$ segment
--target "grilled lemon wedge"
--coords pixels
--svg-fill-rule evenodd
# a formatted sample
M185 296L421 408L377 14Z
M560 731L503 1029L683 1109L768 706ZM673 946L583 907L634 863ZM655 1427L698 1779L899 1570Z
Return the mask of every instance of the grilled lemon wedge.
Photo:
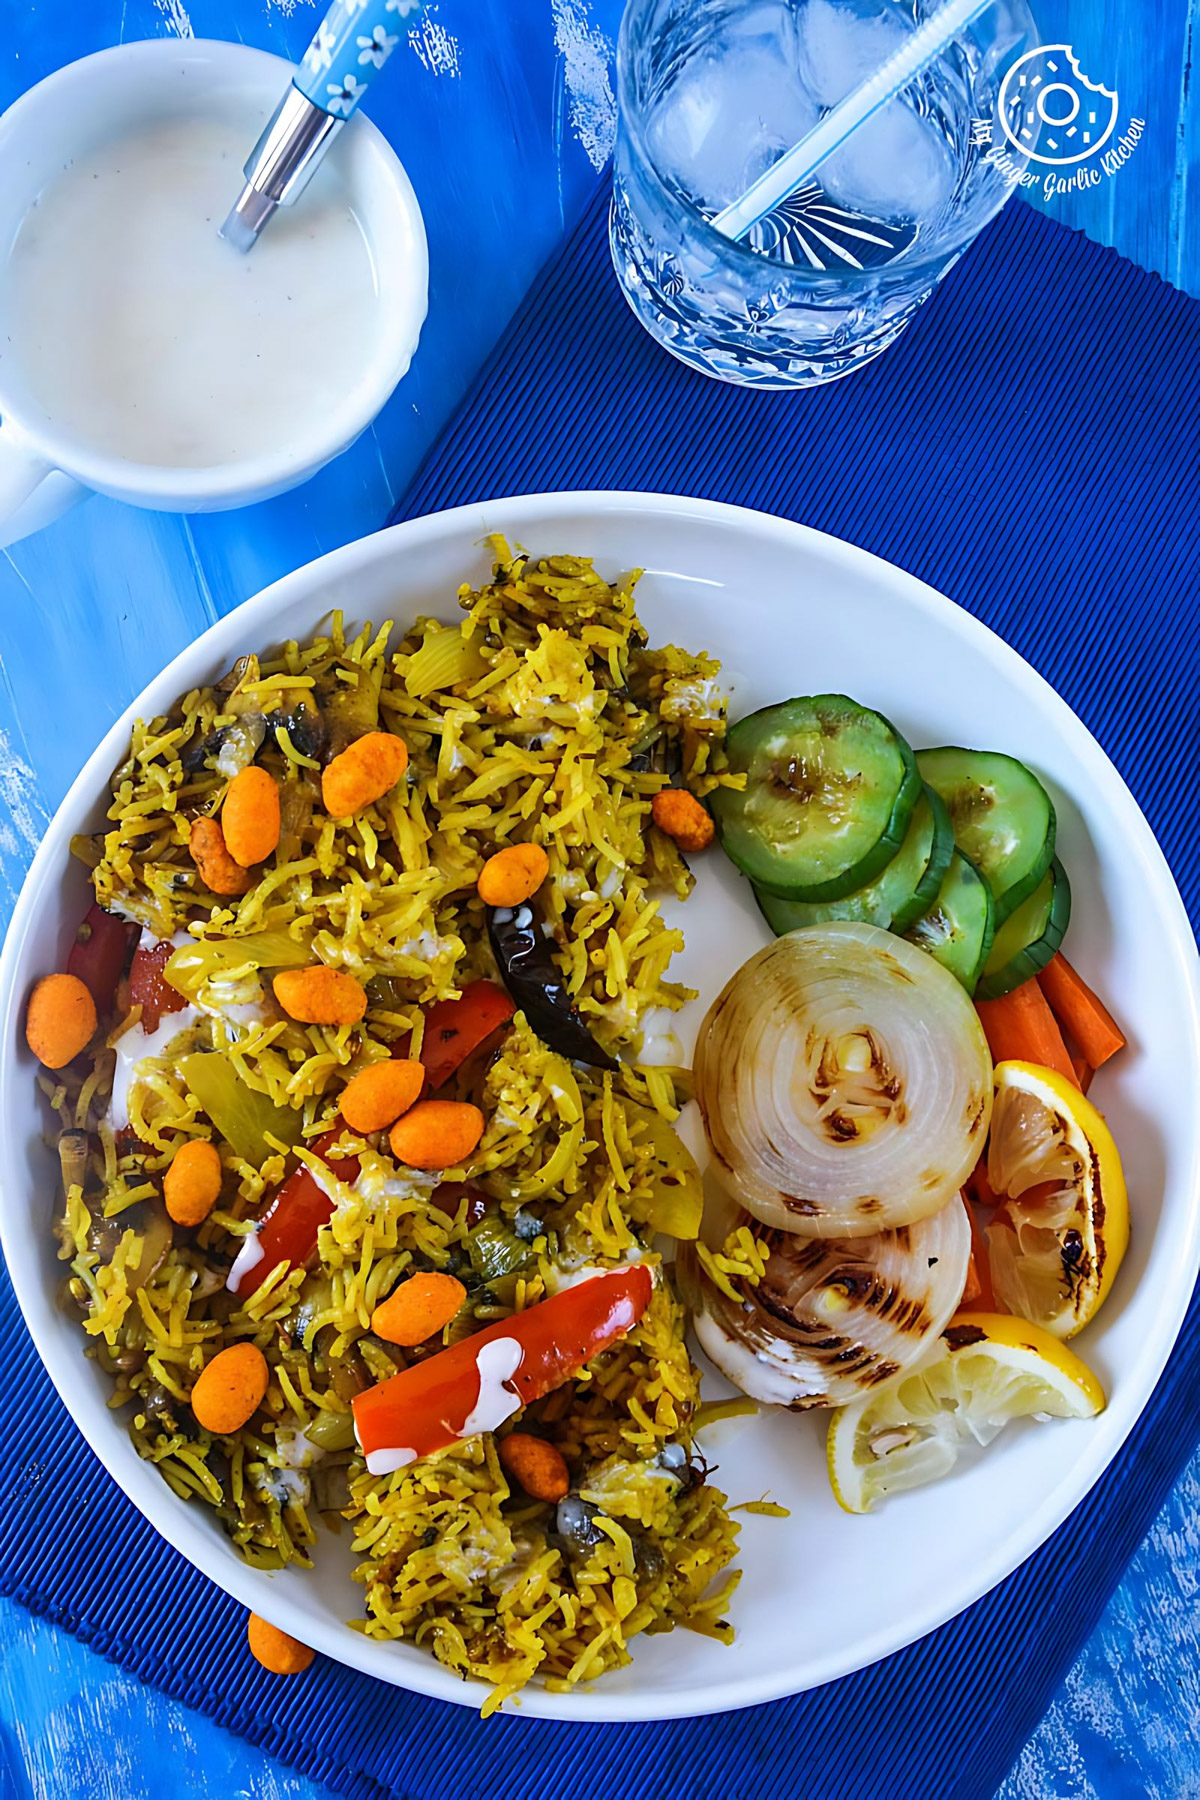
M1009 1201L987 1230L988 1253L994 1293L1002 1305L1064 1340L1086 1325L1105 1300L1130 1238L1128 1200L1120 1156L1103 1116L1069 1081L1051 1069L1011 1060L997 1065L987 1176L993 1191Z
M950 1472L965 1444L988 1445L1010 1420L1031 1415L1088 1419L1104 1409L1105 1394L1094 1373L1053 1335L1022 1318L981 1312L958 1314L943 1334L937 1354L923 1366L865 1399L834 1412L827 1436L828 1469L835 1498L846 1511L863 1514L888 1495L936 1480Z

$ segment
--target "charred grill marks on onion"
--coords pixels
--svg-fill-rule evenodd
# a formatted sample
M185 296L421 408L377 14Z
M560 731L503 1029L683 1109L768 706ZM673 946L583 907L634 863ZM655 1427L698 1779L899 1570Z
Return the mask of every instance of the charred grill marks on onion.
M870 1238L815 1240L782 1230L763 1230L726 1195L706 1213L704 1235L709 1247L718 1247L738 1226L749 1226L766 1257L761 1278L726 1275L734 1299L715 1284L693 1246L681 1246L678 1267L701 1346L723 1372L752 1397L798 1410L844 1404L914 1365L946 1326L960 1300L970 1249L970 1225L959 1197L935 1216Z
M728 1193L763 1223L806 1236L834 1239L864 1236L935 1214L955 1196L980 1154L990 1115L991 1063L979 1021L960 985L921 951L875 926L855 921L832 921L793 930L749 960L724 988L701 1027L695 1058L696 1091L712 1156Z

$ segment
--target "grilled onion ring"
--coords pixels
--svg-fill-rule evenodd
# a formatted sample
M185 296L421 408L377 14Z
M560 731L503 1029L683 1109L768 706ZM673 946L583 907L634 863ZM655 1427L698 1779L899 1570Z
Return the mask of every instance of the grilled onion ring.
M695 1060L697 1094L718 1178L737 1202L766 1224L807 1237L842 1238L872 1235L934 1215L947 1206L979 1159L988 1131L992 1101L992 1062L979 1020L965 991L947 971L914 945L872 925L841 921L807 927L782 936L743 965L714 1003L701 1028Z
M793 1234L757 1229L758 1238L772 1247L760 1283L731 1279L740 1299L733 1301L711 1281L692 1244L679 1245L677 1272L699 1345L727 1378L753 1399L798 1410L835 1406L857 1401L879 1384L909 1370L939 1337L962 1298L971 1247L970 1224L960 1196L931 1218L870 1238L840 1241L803 1239ZM730 1231L754 1221L723 1194L706 1205L703 1241L718 1249Z

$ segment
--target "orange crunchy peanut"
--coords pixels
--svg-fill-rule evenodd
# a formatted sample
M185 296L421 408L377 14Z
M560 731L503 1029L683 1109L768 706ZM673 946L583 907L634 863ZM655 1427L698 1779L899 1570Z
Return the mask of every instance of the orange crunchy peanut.
M279 783L265 770L252 764L238 773L229 785L222 808L221 823L225 845L234 862L243 868L249 868L270 856L279 842L281 823Z
M214 1144L205 1140L188 1140L177 1149L164 1176L163 1191L167 1213L174 1222L186 1227L196 1227L207 1218L219 1198L222 1181L222 1167L218 1150Z
M190 1394L191 1409L199 1424L214 1435L228 1435L238 1431L250 1420L266 1395L269 1379L268 1364L261 1350L252 1342L240 1341L220 1351L203 1369Z
M693 853L706 849L712 843L715 833L714 824L706 808L689 792L683 789L667 788L654 795L650 814L654 824L675 842L682 851Z
M80 978L72 974L56 973L41 978L34 987L26 1011L25 1034L29 1048L44 1066L53 1069L62 1068L86 1048L97 1028L97 1011L91 992Z
M248 1617L248 1644L253 1657L268 1671L281 1675L293 1675L303 1673L314 1660L314 1651L289 1634L276 1627L252 1611Z
M532 897L546 878L549 868L549 859L543 847L532 843L522 843L508 846L492 855L485 863L477 881L477 893L486 905L497 907L516 907Z
M383 1130L391 1125L419 1099L425 1078L424 1066L418 1061L395 1058L375 1063L361 1070L348 1082L341 1095L340 1112L347 1124L354 1130L365 1135Z
M273 989L280 1006L292 1019L303 1023L334 1027L353 1024L361 1020L367 1010L367 994L361 983L348 973L317 964L306 968L281 971L273 978Z
M408 763L408 751L405 742L394 734L376 731L366 734L353 742L327 765L322 775L322 798L326 810L333 818L350 818L390 792L404 774Z
M204 815L192 823L189 842L190 853L203 881L212 893L223 896L234 896L246 893L252 884L252 877L230 856L221 826L217 820Z
M371 1330L385 1341L404 1347L415 1347L443 1329L456 1315L466 1297L466 1288L456 1277L441 1272L418 1272L404 1280L371 1314Z
M531 1433L513 1432L499 1443L498 1452L501 1465L533 1499L556 1503L567 1494L570 1484L569 1472L565 1459L555 1445Z
M407 1166L431 1170L456 1166L466 1161L478 1145L484 1130L484 1117L479 1108L470 1103L438 1100L419 1101L397 1120L391 1131L390 1142L394 1156Z

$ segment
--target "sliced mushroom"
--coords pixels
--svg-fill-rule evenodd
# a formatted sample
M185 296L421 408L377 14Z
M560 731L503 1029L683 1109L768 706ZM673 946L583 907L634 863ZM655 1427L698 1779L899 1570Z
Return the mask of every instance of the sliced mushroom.
M318 705L326 727L325 755L330 759L341 753L352 741L378 728L383 662L379 660L370 670L359 669L357 683L348 683L333 677L319 683L315 691Z
M351 1347L344 1355L331 1365L329 1372L331 1384L337 1398L348 1407L357 1395L373 1384L373 1377L355 1348Z
M266 716L266 724L272 732L279 727L285 728L292 745L301 755L317 760L325 760L327 739L325 723L321 713L313 703L306 690L297 690L294 696L283 693L279 707Z
M94 1217L88 1235L88 1248L100 1257L102 1264L110 1263L125 1233L131 1230L142 1236L142 1247L137 1264L129 1264L124 1268L128 1291L132 1296L148 1285L162 1265L173 1244L173 1228L162 1201L157 1198L138 1202L112 1218Z
M61 1133L58 1140L58 1151L64 1198L73 1186L82 1190L87 1180L90 1148L88 1134L83 1130L70 1129Z
M279 1331L284 1340L297 1348L302 1348L305 1336L316 1319L332 1306L332 1285L329 1280L318 1277L311 1277L305 1283L301 1296L296 1305L279 1324Z
M199 1429L189 1407L181 1402L157 1381L138 1397L138 1408L145 1417L148 1425L168 1436L196 1437Z
M214 684L214 690L219 693L230 694L246 681L259 679L259 665L257 656L250 654L237 659L229 672Z
M266 737L267 721L260 711L251 711L238 718L232 723L209 734L190 747L180 759L186 774L193 775L209 763L222 775L230 779L253 762Z

